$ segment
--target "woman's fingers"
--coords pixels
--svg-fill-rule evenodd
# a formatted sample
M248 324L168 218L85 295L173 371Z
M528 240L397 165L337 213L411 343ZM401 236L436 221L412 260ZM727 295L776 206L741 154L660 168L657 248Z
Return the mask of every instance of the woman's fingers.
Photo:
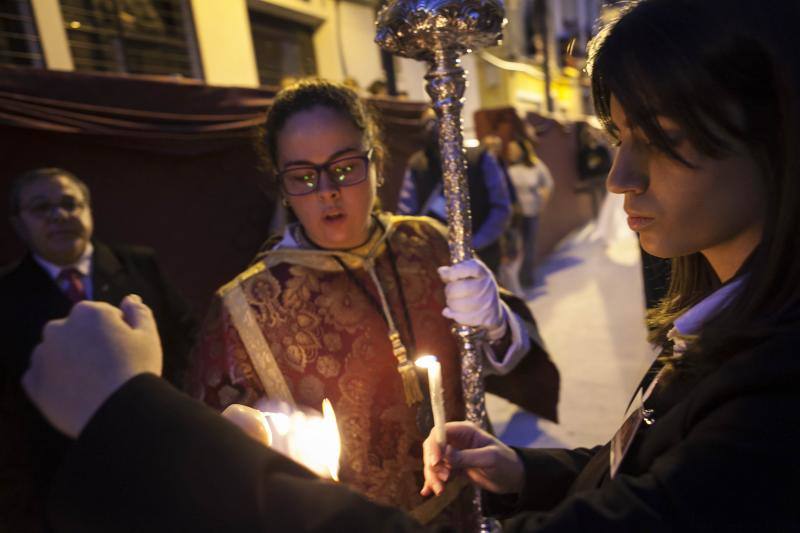
M421 495L426 496L433 494L440 494L444 489L444 482L447 479L441 479L437 468L441 461L442 451L435 439L432 432L423 443L423 467L424 483L421 491Z
M272 442L272 436L270 431L268 425L264 423L264 418L260 411L240 404L231 404L222 413L221 415L236 425L251 437L265 445L270 446Z
M439 267L438 271L442 280L446 283L454 280L484 277L489 269L479 260L474 258L462 262L455 265Z
M461 450L449 449L445 460L450 467L455 469L486 468L495 466L498 461L499 454L497 448L490 446L481 448L468 450Z
M471 473L469 469L480 469L493 466L495 458L493 445L499 441L470 422L448 422L445 427L448 444L443 451L431 435L423 442L423 472L425 480L421 492L424 497L433 494L439 495L444 491L445 485L452 475L454 469L465 469L475 483L481 486L486 486L487 481L478 473Z
M453 447L460 450L478 448L486 446L496 441L494 437L479 428L474 423L463 421L457 422L448 422L445 427L446 431L447 442Z
M485 279L469 279L467 280L460 280L448 283L445 286L445 294L448 301L455 299L466 299L475 297L479 294L484 292L489 284Z
M423 468L424 482L421 493L424 497L432 493L439 495L444 491L445 483L449 478L450 472L450 468L443 464L434 465L430 465L426 463Z

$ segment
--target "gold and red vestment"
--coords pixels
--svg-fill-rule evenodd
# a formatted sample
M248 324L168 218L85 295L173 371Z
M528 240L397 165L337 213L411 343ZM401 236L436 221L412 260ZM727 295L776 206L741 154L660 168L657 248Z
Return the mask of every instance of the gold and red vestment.
M366 244L349 251L321 250L304 241L298 225L277 247L263 253L256 263L218 291L191 360L190 393L220 411L232 403L251 405L266 397L320 410L323 398L330 399L336 414L342 442L339 479L374 501L405 509L423 523L432 520L457 494L427 501L418 494L422 484L422 445L425 415L419 411L426 402L408 403L388 332L387 319L376 304L383 296L411 359L420 354L434 353L441 361L447 420L464 419L458 345L451 332L452 322L440 314L445 306L444 287L436 268L449 263L448 246L443 227L431 219L382 214L377 217L378 226ZM448 511L440 518L451 522L470 513ZM454 506L470 500L465 490Z

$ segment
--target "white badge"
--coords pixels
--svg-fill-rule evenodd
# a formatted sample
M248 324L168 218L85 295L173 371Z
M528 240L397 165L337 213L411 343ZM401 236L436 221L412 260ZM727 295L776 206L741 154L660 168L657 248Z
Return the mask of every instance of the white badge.
M640 426L643 421L649 425L653 423L652 412L644 407L644 403L651 395L662 373L659 372L643 394L641 387L637 392L627 412L629 414L611 440L609 460L610 460L610 477L613 479L616 475L623 460L629 449Z

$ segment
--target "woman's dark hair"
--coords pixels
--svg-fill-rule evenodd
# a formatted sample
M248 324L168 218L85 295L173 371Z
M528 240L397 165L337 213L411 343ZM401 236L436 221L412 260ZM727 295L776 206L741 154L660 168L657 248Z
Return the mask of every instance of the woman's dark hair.
M746 276L743 287L725 308L708 321L686 358L694 368L718 364L725 353L797 325L800 306L800 165L800 56L796 50L796 33L800 23L800 2L789 0L645 0L626 4L617 20L605 27L591 43L589 65L596 113L612 137L618 133L610 112L612 95L617 99L632 128L639 128L655 148L690 167L678 154L657 120L660 115L677 123L692 144L707 157L722 158L736 151L734 144L744 147L759 165L766 197L763 239L738 273ZM670 286L664 300L648 315L652 341L662 345L675 318L721 285L719 279L700 252L673 259ZM702 352L704 357L687 357Z
M530 140L523 136L515 136L511 142L515 142L519 146L523 156L519 162L528 167L534 167L537 163L537 157Z
M383 173L386 156L386 151L381 138L381 134L375 112L351 89L343 85L320 79L304 79L285 88L277 94L268 113L265 125L259 136L259 145L264 148L260 151L266 160L267 167L274 172L277 167L277 140L287 121L297 113L321 106L335 111L350 120L353 124L364 136L365 144L373 150L373 162L379 176Z

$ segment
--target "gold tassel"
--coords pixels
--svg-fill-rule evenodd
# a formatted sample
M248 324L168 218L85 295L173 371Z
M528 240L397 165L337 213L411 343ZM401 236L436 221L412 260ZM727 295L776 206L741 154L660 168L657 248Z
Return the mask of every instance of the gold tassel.
M395 330L388 335L392 344L393 352L398 362L397 367L403 382L404 392L407 405L412 405L423 400L423 395L419 385L419 381L414 364L409 361L407 357L407 351L400 338L399 334Z

